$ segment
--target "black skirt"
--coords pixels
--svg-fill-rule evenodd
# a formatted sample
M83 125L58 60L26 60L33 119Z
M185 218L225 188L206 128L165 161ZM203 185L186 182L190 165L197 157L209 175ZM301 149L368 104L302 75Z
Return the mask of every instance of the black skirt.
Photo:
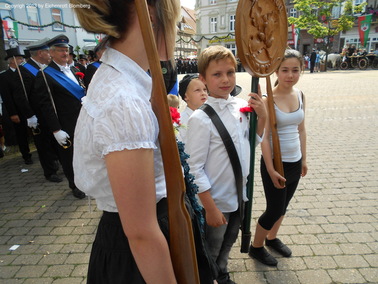
M89 262L87 284L146 284L137 266L129 246L128 240L123 230L120 218L118 213L104 212L100 220L95 239L93 244ZM212 262L211 258L208 256L206 246L203 242L203 238L194 216L193 223L193 230L196 248L198 266L201 284L208 283L212 283L217 269ZM157 215L160 228L169 243L169 233L168 220L167 199L162 199L157 205ZM190 213L190 205L187 204Z

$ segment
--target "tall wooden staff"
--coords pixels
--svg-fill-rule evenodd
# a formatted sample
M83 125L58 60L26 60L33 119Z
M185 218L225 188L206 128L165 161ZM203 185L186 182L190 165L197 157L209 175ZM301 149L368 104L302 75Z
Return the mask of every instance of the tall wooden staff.
M167 190L168 210L170 238L169 243L171 257L176 278L178 283L183 284L200 284L197 264L194 240L191 221L189 214L184 204L185 186L179 154L167 100L167 95L161 70L160 63L149 14L146 1L139 0L135 2L149 63L152 79L152 89L151 104L159 123L160 130L159 135L159 139L164 167Z
M277 127L270 76L278 67L282 60L287 44L287 17L285 5L283 0L239 0L236 13L236 42L238 51L238 55L244 67L252 77L252 92L257 92L258 80L259 77L265 77L267 85L268 103L269 119L272 136L274 165L275 170L284 176L279 140L277 132ZM250 170L247 188L247 195L249 200L245 207L244 219L242 225L242 235L241 252L247 253L251 238L250 226L252 205L254 176L255 140L254 140L256 129L256 114L253 113L250 120L250 141L251 153Z

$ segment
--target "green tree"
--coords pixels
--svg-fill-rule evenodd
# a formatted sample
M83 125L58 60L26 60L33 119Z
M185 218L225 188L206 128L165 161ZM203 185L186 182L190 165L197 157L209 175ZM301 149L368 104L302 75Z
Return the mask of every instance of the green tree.
M314 36L314 38L322 38L324 41L324 46L326 54L325 62L327 62L329 53L332 47L331 38L343 31L349 30L353 27L355 20L354 13L359 13L366 6L366 2L359 5L353 6L353 0L294 0L294 7L296 10L301 12L298 18L289 17L287 21L291 24L295 24L296 28L306 29L308 33ZM334 17L333 12L343 6L343 10L338 18Z

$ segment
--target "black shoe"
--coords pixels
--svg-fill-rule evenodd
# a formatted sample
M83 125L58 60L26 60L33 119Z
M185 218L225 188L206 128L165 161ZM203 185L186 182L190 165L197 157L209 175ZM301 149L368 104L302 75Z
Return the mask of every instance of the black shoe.
M62 182L62 178L61 178L56 174L52 174L48 177L46 177L47 180L51 182L59 183Z
M292 252L280 239L276 238L272 240L265 239L265 245L270 247L280 254L285 257L290 257L292 254Z
M76 187L73 189L72 190L73 196L79 199L82 199L86 197L86 194L80 190Z
M255 248L252 246L250 246L249 251L249 256L259 261L260 262L269 266L277 266L278 262L273 256L269 254L267 250L263 247L259 248Z
M24 162L26 165L30 165L33 164L33 160L30 158L26 158L25 160L24 158Z
M4 152L2 147L0 144L0 158L3 158L4 156Z

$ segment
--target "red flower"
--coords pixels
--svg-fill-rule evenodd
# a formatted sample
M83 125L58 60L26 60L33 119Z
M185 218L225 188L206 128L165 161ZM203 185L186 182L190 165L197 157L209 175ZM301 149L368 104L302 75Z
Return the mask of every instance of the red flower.
M176 124L180 125L180 114L177 109L178 108L170 107L170 112L172 120L172 123L176 123Z
M249 106L245 107L240 108L240 112L244 113L253 112L253 108Z
M85 75L83 74L85 73L80 72L76 72L75 75L79 77L81 78L79 79L83 79Z

